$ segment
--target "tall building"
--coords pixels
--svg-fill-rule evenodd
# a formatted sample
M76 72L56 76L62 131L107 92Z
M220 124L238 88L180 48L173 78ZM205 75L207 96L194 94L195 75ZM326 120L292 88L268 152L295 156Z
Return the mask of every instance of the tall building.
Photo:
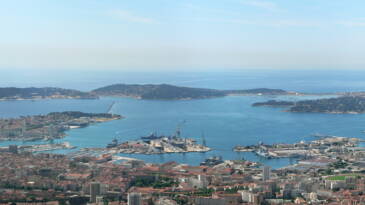
M96 201L97 196L101 194L101 184L98 182L91 182L90 187L90 202L95 203Z
M271 167L269 166L264 166L263 169L262 177L263 181L269 180L270 178L271 171Z
M128 193L128 205L142 205L142 197L141 193Z

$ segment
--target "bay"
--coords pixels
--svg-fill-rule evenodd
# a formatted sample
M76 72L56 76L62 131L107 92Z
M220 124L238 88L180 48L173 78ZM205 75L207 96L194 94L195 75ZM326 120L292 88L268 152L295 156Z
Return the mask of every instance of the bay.
M225 159L245 159L262 162L275 168L283 167L296 161L289 159L279 159L269 160L260 158L251 153L236 153L231 150L235 145L248 145L255 144L261 141L265 143L291 143L312 140L311 134L318 133L332 135L365 138L361 130L365 130L365 115L306 113L297 113L283 112L282 108L254 107L250 104L275 98L269 96L231 96L219 98L196 100L166 101L136 100L138 99L105 97L98 100L40 100L0 101L0 117L6 118L27 115L45 114L50 112L59 111L106 112L109 106L114 102L112 113L124 115L124 119L97 124L84 128L67 131L68 136L55 142L67 141L80 148L85 147L104 147L115 137L122 141L135 139L155 131L161 134L172 134L180 122L187 121L182 127L182 136L194 138L200 143L202 134L204 133L207 143L213 150L207 153L166 154L162 155L123 155L155 163L174 161L196 165L209 156L221 156ZM294 72L269 74L260 72L230 73L223 74L209 73L205 75L194 73L174 74L145 76L141 74L124 74L118 79L111 73L109 74L114 82L129 83L167 83L195 87L204 87L224 89L242 89L260 87L279 88L289 90L312 92L360 91L365 84L359 79L365 76L365 72L352 76L341 77L340 73L331 74L332 78L328 79L324 73L317 73L315 77L303 71L297 71L298 78L293 78ZM90 90L92 86L85 86L86 81L93 82L99 79L91 77L78 82L72 81L76 89ZM282 99L297 100L309 97L300 97L282 96L274 99ZM0 142L0 147L15 143L20 144L23 142ZM39 80L37 85L53 85L51 77L51 82L43 83ZM60 81L54 81L54 85L63 87ZM109 85L106 81L101 80L99 84ZM70 86L67 82L65 78L63 84ZM69 152L64 150L59 152L64 153ZM27 142L31 143L43 143L41 142Z

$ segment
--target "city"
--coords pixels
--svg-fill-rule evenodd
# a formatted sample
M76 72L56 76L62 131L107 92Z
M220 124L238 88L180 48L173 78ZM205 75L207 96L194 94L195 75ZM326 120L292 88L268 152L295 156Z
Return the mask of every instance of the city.
M195 0L64 0L60 1L38 0L1 0L0 15L0 205L365 205L365 0L211 0L207 1Z
M104 156L76 156L70 157L66 155L44 153L36 154L26 151L19 152L17 145L11 145L6 149L1 149L0 188L0 202L4 203L12 201L37 204L163 204L320 204L336 204L340 201L347 204L361 204L365 202L363 191L365 187L365 149L356 146L350 142L357 142L357 139L340 137L328 137L315 141L316 145L302 143L302 148L307 150L308 154L295 164L290 166L274 170L268 166L246 160L224 160L213 158L199 166L193 166L171 162L158 165L149 163L134 159L125 159L118 163L114 163L111 158Z

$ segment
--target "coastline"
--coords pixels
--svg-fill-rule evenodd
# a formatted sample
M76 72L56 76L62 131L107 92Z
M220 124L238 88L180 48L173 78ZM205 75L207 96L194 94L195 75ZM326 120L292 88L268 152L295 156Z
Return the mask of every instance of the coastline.
M117 120L126 118L120 115L107 114L103 113L99 114L76 112L56 112L54 113L49 113L46 115L38 115L23 117L12 119L12 123L13 122L18 124L14 127L4 128L4 130L0 130L0 142L12 142L10 141L19 142L44 141L47 141L65 138L67 136L66 132L72 129L76 129L90 126L94 124ZM61 116L64 121L60 122L57 120L52 119L51 115L57 116ZM5 127L10 125L6 119L0 119L2 124L1 125ZM38 122L35 124L27 124L27 121L32 121L35 120L44 120ZM103 116L101 115L110 115L110 118Z
M101 98L98 96L94 97L96 98L89 97L91 98L80 97L76 97L66 96L64 97L45 97L27 98L0 98L0 101L29 101L46 100L54 100L61 99L78 100L96 100Z

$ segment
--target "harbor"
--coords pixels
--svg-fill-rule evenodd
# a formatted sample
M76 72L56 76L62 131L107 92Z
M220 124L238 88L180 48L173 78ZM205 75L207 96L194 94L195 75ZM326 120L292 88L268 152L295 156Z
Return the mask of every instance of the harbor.
M15 153L29 152L33 153L42 152L48 152L58 150L69 150L78 148L76 146L72 146L71 144L67 142L62 142L64 143L53 143L45 144L25 145L19 145L21 146L15 145L10 145L7 147L0 147L0 151L9 151Z
M132 154L146 154L148 155L153 154L176 153L201 152L207 152L211 150L211 148L207 147L204 135L201 136L202 144L198 144L196 140L192 138L185 138L181 136L181 126L186 122L185 120L178 125L175 131L172 135L158 135L155 131L146 136L141 136L139 139L127 141L118 144L118 139L113 139L111 143L107 144L106 149L110 151L110 152Z
M246 146L236 146L232 149L236 152L252 152L261 157L269 159L280 158L299 158L303 159L323 156L324 155L329 155L333 152L341 153L353 148L357 147L362 140L358 138L343 137L335 136L330 136L322 136L315 140L309 142L301 141L299 143L287 144L284 143L268 145L261 142L256 145Z
M13 108L19 111L11 116L7 115L6 117L18 118L22 115L29 116L39 113L46 114L53 110L79 110L89 113L106 113L113 103L112 113L124 116L123 120L113 120L103 123L97 123L84 128L65 130L66 136L60 139L54 139L56 143L68 142L78 149L54 151L57 153L68 153L84 148L104 148L116 138L119 144L141 140L141 136L147 136L156 130L158 135L170 135L175 132L177 124L185 119L189 122L183 126L182 137L193 138L203 146L202 130L205 134L206 146L212 150L204 153L199 152L167 153L158 154L118 153L117 155L140 159L152 163L164 163L169 161L197 165L206 158L214 156L221 156L225 159L238 159L242 158L267 164L275 168L279 168L289 165L295 161L288 158L278 158L268 159L257 155L253 152L235 152L231 149L237 145L257 145L258 141L262 141L269 145L284 142L288 144L317 139L310 134L319 133L323 135L357 137L361 139L365 137L363 133L365 121L361 115L354 116L355 120L340 114L334 118L329 115L321 115L317 122L309 121L310 115L286 113L273 109L264 110L251 107L252 103L258 100L254 97L237 97L220 98L213 100L213 108L206 107L205 101L198 100L186 102L182 101L175 102L178 106L179 112L170 112L166 113L163 111L176 109L171 103L156 101L139 101L134 99L102 98L96 101L86 100L79 100L67 101L63 100L41 101L19 101ZM30 142L18 141L1 141L0 146L7 146L11 144L23 145L44 144L49 142L37 141ZM257 113L268 123L259 125L254 117ZM2 102L2 107L5 112L12 103L7 102ZM191 106L198 107L195 115L190 115ZM292 119L303 122L305 124L286 123ZM235 106L227 107L227 100ZM238 126L238 121L248 123ZM326 126L318 127L318 123L326 124ZM297 96L291 98L300 99L305 97ZM27 108L28 112L22 112L22 108ZM279 119L275 121L270 118Z
M182 153L204 153L212 150L205 145L205 139L206 138L202 137L203 144L198 144L195 139L189 138L185 138L181 137L181 129L179 125L174 134L170 135L157 135L155 132L145 136L141 136L139 139L121 142L116 137L109 143L104 147L96 147L82 148L76 151L68 153L67 156L68 158L73 159L91 158L100 163L109 161L115 163L120 163L134 161L143 161L138 158L140 157L134 157L122 156L119 154L129 154L152 155L159 155L175 153L177 154Z

